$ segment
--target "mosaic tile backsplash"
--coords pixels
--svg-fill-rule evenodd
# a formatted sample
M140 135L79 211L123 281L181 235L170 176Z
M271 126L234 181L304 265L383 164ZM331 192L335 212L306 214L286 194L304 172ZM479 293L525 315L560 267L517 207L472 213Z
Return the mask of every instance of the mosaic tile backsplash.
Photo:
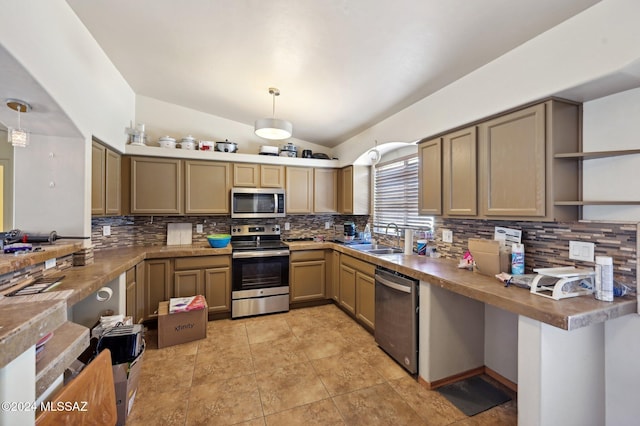
M566 223L493 221L465 219L450 219L436 218L434 237L429 243L429 247L436 250L443 258L460 259L467 249L467 238L493 238L495 226L507 227L521 230L525 251L525 273L533 273L533 268L557 267L562 266L593 267L593 263L569 260L569 240L595 242L595 255L610 256L614 262L614 279L627 285L635 295L637 287L637 242L638 226L634 223L612 223L585 221ZM206 235L213 233L229 233L232 221L229 216L181 216L171 217L163 216L124 216L92 218L92 240L96 250L136 245L165 245L167 224L174 222L191 223L193 227L193 244L206 244ZM370 216L292 215L272 220L281 226L283 238L305 238L321 236L330 241L334 236L334 224L339 232L344 221L354 221L359 230L363 230ZM381 243L396 245L396 237L376 234L375 239ZM453 243L442 243L442 228L453 230ZM102 237L102 225L111 225L111 237ZM196 233L196 224L204 224L204 233ZM292 228L288 231L284 230L284 222L289 222ZM255 223L259 221L246 221L234 220L234 223ZM400 238L400 247L404 247L404 240ZM327 221L331 229L324 229Z

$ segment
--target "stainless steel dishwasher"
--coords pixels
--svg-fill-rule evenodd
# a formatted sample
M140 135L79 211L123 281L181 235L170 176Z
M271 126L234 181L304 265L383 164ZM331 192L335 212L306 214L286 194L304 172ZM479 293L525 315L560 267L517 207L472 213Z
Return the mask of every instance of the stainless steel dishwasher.
M378 267L375 274L375 340L380 347L412 374L416 374L418 370L418 324L419 302L419 281L394 272Z

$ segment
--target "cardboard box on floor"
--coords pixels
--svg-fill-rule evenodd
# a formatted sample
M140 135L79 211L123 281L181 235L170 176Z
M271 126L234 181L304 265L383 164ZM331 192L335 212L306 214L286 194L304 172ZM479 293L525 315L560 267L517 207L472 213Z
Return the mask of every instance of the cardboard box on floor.
M142 365L142 359L144 352L144 343L143 348L139 355L131 362L117 364L112 366L114 379L117 414L117 426L125 426L126 419L132 409L137 391Z
M169 301L164 301L159 303L158 314L158 348L161 348L206 338L208 315L208 308L184 312L169 314Z
M468 243L468 247L475 262L474 271L489 276L494 276L502 272L510 273L511 255L510 248L501 245L499 241L493 240L473 238L469 238Z

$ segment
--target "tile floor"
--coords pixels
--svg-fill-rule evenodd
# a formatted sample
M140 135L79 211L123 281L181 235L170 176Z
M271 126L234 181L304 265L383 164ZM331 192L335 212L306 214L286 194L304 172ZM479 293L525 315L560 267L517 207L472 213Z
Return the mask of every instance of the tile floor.
M157 333L152 329L147 335L147 350L144 356L138 393L127 424L132 426L140 425L292 425L514 425L518 422L515 400L468 418L437 392L427 390L378 348L370 334L333 304L294 310L286 313L236 320L222 320L208 322L207 339L157 350Z

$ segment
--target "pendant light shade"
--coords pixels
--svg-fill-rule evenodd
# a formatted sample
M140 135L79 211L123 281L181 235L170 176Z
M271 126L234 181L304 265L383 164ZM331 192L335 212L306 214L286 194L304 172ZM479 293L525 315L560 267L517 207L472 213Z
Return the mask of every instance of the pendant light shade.
M17 121L18 125L17 128L8 127L8 142L15 147L25 147L29 144L30 134L26 129L21 128L21 124L20 119L21 113L26 113L31 111L31 106L26 102L16 99L7 99L5 102L10 109L17 111L18 115Z
M280 140L290 138L292 134L293 126L291 122L275 118L275 97L280 95L279 89L275 88L269 88L269 92L273 98L273 118L266 118L255 120L255 134L262 138L272 140Z

